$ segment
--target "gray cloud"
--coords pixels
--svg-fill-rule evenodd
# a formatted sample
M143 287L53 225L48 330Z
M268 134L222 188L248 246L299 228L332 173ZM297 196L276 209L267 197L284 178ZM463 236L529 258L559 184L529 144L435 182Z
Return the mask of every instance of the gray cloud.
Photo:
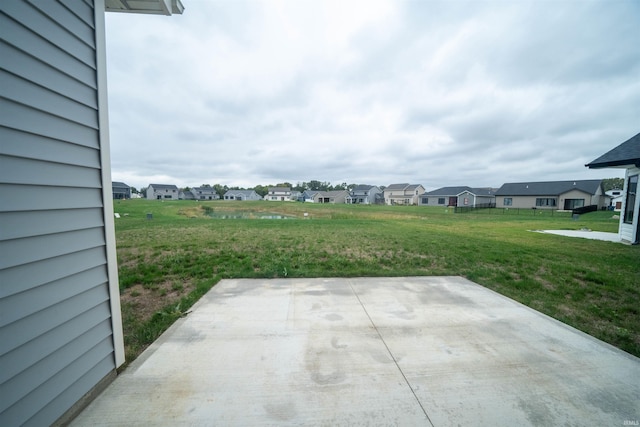
M182 186L215 183L244 186L315 179L384 185L401 181L416 182L432 188L449 185L498 186L508 181L595 178L621 175L617 170L590 171L583 165L639 131L640 116L640 57L638 53L640 8L636 1L546 2L464 2L320 1L265 3L248 1L218 2L185 0L185 15L166 17L107 14L107 38L113 178L140 187L158 181Z

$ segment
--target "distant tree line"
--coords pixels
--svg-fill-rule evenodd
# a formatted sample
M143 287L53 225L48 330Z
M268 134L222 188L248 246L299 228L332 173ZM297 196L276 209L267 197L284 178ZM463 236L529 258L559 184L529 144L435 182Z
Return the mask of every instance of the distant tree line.
M602 180L603 191L607 191L615 189L623 189L624 183L624 179L622 178L607 178Z

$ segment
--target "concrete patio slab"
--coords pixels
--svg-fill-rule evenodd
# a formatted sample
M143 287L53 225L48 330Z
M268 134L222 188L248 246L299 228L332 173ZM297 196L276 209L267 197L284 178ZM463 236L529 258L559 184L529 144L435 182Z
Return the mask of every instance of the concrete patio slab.
M398 426L502 425L622 425L640 420L640 360L613 347L461 277L412 277L402 278L223 280L198 302L187 317L179 320L133 363L71 423L76 426L187 425L253 426L310 425L343 426L361 425Z
M618 233L602 232L593 231L589 230L534 230L542 233L553 234L568 237L575 237L595 240L599 240L619 243L623 243Z

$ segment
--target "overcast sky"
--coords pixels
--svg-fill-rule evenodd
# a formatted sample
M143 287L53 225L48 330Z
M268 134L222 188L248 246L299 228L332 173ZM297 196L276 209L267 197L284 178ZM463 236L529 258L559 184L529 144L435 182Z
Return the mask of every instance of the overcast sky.
M401 182L420 183L430 190L445 186L498 187L507 182L590 179L624 176L619 169L589 170L583 166L640 131L640 1L479 1L183 0L184 15L165 16L106 13L112 179L140 188L152 183L194 186L219 183L246 187L313 180L381 185Z

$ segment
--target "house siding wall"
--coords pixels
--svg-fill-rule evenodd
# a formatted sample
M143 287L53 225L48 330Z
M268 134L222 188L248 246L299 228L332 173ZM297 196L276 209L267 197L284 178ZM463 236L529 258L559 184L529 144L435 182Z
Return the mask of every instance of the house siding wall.
M424 194L419 196L419 203L423 205L436 206L447 206L449 201L450 197L455 197L457 196L443 195L430 195ZM427 198L428 199L426 204L421 202L423 198ZM440 204L438 203L441 198L444 202Z
M634 213L633 224L628 224L624 222L624 213L626 209L626 196L629 176L636 175L640 175L640 168L633 167L627 169L625 176L624 190L622 204L619 227L619 235L621 240L631 243L636 242L640 236L637 235L638 231L638 225L640 221L640 197L636 196L636 203Z
M90 1L36 2L2 1L0 7L0 140L0 278L0 425L51 425L117 366L110 297L107 238L104 196L111 197L111 181L103 183L100 122L98 108L98 60L95 14Z
M593 204L597 204L598 198L594 201L592 199L592 195L579 190L574 190L564 193L559 196L558 205L558 209L564 209L564 204L566 199L584 199L584 205L587 206Z
M560 203L557 196L542 195L538 196L517 196L501 195L496 197L496 206L499 208L507 207L510 208L531 208L536 207L536 199L539 198L556 198L558 206L552 207L537 207L539 209L559 209ZM509 206L504 206L504 198L512 198L513 205Z
M459 195L458 194L458 199L457 206L467 207L471 207L475 206L476 202L475 199L475 195L472 194L468 192L464 192ZM465 198L467 199L467 203L465 205Z

